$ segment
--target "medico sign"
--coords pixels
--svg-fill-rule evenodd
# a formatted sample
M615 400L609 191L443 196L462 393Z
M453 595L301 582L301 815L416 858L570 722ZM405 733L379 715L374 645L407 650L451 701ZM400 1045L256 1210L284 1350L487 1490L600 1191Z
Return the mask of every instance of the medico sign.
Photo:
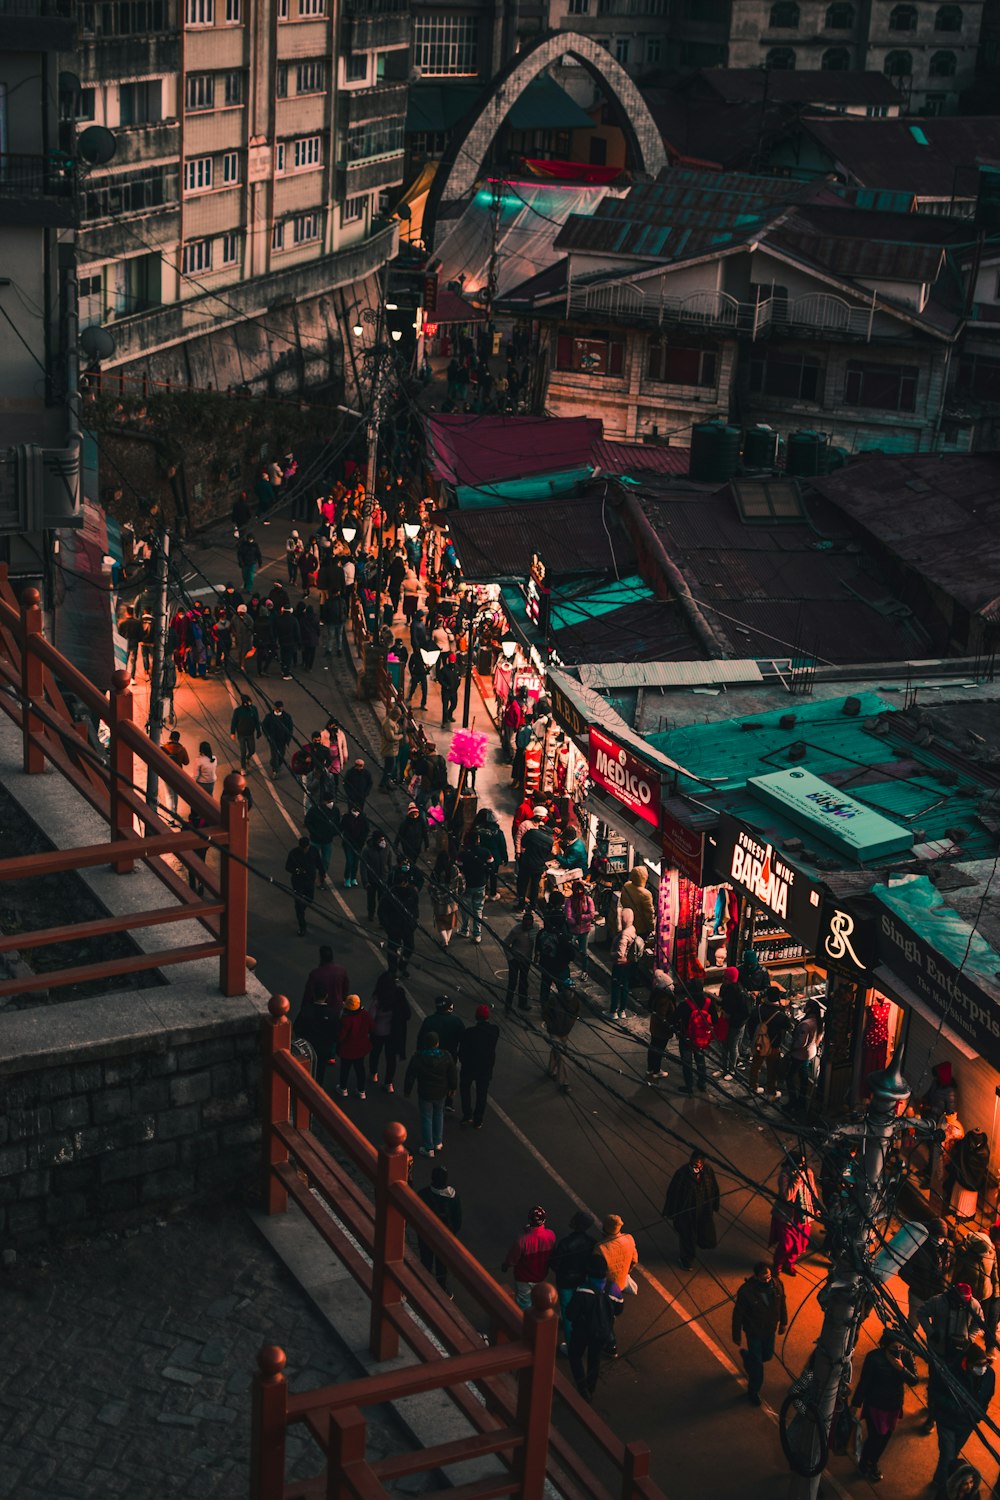
M589 773L592 782L613 797L631 812L657 829L660 825L661 779L659 770L643 761L602 731L591 725L589 733Z

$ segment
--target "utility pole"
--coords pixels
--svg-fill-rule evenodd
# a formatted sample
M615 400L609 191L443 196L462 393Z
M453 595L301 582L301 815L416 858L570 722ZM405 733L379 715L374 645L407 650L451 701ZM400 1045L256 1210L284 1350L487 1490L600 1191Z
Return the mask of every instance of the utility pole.
M491 183L491 248L484 299L488 331L492 336L493 311L498 285L498 274L499 235L502 207L504 181L495 177Z
M167 613L170 545L170 532L165 523L158 533L153 615L154 628L149 713L147 731L154 744L159 745L163 730L163 682L168 624ZM146 799L154 807L158 797L158 775L151 767L147 774Z
M467 634L467 645L465 671L462 728L469 728L471 701L472 667L473 653L476 643L475 621L477 612L474 601L469 597L466 601L466 608L468 613Z
M851 1359L865 1312L865 1269L871 1267L868 1239L885 1170L886 1156L899 1120L900 1109L911 1094L896 1057L887 1070L871 1075L872 1095L861 1128L863 1180L859 1185L846 1229L844 1247L818 1297L825 1317L813 1357L811 1388L803 1395L810 1405L809 1432L801 1452L805 1468L819 1470L814 1474L800 1473L794 1500L818 1500L825 1446L832 1427L838 1394L845 1375L850 1376Z

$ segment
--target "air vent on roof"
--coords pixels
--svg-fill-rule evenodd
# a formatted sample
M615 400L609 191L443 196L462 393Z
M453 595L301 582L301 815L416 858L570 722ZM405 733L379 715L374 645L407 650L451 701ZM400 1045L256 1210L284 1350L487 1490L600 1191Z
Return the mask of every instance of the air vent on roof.
M783 479L769 480L748 480L741 479L731 481L731 488L743 522L802 521L803 511L800 491L794 480Z

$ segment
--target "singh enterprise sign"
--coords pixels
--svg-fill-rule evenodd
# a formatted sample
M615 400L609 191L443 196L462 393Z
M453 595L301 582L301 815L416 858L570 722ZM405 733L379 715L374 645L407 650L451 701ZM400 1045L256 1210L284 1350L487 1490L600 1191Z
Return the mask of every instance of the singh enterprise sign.
M964 1038L980 1055L994 1066L1000 1068L1000 996L994 998L909 926L880 902L877 939L880 960L885 969L896 975L953 1031Z

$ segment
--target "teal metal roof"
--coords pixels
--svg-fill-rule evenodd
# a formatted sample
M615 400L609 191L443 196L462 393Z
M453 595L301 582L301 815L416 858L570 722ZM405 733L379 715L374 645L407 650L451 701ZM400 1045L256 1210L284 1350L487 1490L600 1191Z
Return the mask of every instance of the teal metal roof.
M987 789L970 778L954 784L954 773L941 759L891 733L895 706L874 692L857 693L862 708L856 717L843 714L844 698L811 703L791 698L784 710L715 723L689 726L648 737L650 744L686 768L691 775L679 778L679 789L736 815L778 841L796 836L832 855L819 841L756 797L747 787L747 779L794 765L808 770L921 837L918 842L944 841L947 830L959 825L968 832L961 845L965 858L985 857L995 852L995 840L975 818L977 802ZM873 733L872 720L887 715L889 733ZM801 759L792 760L787 751L796 742L806 747ZM795 723L782 729L780 719L794 713ZM851 862L835 856L840 869Z
M623 579L595 588L590 588L578 598L566 600L564 595L559 603L553 603L550 614L551 630L556 631L588 620L595 619L641 600L652 599L656 596L638 575L631 575Z

